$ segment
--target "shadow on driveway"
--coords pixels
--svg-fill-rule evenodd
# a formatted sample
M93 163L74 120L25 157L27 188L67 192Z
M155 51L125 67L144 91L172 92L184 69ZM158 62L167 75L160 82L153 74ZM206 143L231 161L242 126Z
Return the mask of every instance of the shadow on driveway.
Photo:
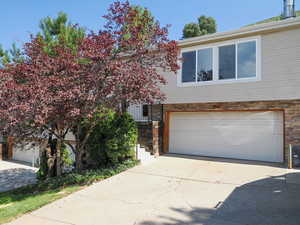
M227 225L300 225L300 173L292 173L282 176L277 176L255 181L238 187L234 190L224 202L220 202L215 208L198 208L191 205L190 209L174 208L170 209L175 212L173 213L181 215L180 218L187 218L183 220L167 215L159 215L160 221L164 222L146 221L138 224L143 225Z

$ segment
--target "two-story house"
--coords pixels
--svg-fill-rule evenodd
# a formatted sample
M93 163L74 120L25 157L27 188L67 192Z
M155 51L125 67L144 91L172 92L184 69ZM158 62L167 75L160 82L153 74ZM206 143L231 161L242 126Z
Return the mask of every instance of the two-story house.
M286 163L290 143L291 144L300 144L300 18L291 18L281 21L245 27L234 31L217 33L178 41L181 51L182 62L180 71L176 74L168 73L163 73L168 83L161 88L167 98L162 104L151 106L151 119L163 121L162 142L162 153L170 153L229 158ZM143 113L143 120L147 119L147 115Z

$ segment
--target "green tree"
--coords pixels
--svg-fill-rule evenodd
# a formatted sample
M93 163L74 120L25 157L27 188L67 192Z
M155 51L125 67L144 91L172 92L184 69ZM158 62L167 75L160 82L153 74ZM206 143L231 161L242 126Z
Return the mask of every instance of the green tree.
M41 20L39 27L41 31L37 35L44 41L45 45L44 49L49 55L53 54L52 48L59 44L63 42L67 47L73 49L75 52L79 42L79 41L83 39L85 35L85 29L79 27L75 24L69 22L67 14L60 12L56 18L47 17ZM22 55L22 51L17 47L14 42L10 50L4 50L0 44L0 68L5 66L5 64L22 62L24 60L24 56Z
M69 22L67 14L60 12L56 18L47 17L41 20L39 26L41 30L38 34L39 38L40 36L46 45L45 50L49 55L53 54L52 49L60 43L63 43L67 47L73 49L75 52L77 48L80 41L84 38L85 34L85 29L78 26Z
M217 29L217 25L215 19L212 17L200 16L198 19L198 23L190 23L185 25L183 31L183 38L187 38L200 36L210 34L215 33Z
M198 22L200 30L201 35L211 34L216 32L217 28L216 22L214 18L212 17L201 16L198 18Z
M6 49L5 51L1 45L0 46L0 68L9 63L10 62L10 58L9 53Z
M6 65L10 63L16 63L20 62L24 60L24 56L23 58L21 50L17 47L15 43L13 43L11 49L9 50L4 50L2 46L0 44L0 68L5 66Z
M184 26L183 33L183 38L187 38L200 36L201 35L199 25L195 23L189 23Z

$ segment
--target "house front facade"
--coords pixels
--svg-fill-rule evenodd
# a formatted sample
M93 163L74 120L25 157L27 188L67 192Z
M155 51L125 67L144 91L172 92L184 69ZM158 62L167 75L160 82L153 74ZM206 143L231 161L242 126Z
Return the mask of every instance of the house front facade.
M300 145L300 19L293 18L281 21L246 27L233 31L186 39L178 42L181 50L181 69L175 74L162 72L168 83L161 88L167 98L162 104L151 106L151 119L160 121L163 128L161 144L161 152L238 159L283 163L287 162L289 145Z

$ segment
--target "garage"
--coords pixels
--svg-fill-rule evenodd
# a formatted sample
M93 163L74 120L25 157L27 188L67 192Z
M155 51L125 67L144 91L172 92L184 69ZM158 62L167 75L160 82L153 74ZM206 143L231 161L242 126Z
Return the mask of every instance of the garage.
M14 144L13 150L13 154L12 159L17 161L26 162L31 164L34 165L37 163L38 163L39 157L39 147L35 145L30 143L30 144L23 145L25 144Z
M260 112L173 112L169 114L169 153L217 157L239 159L273 162L283 162L284 135L283 128L283 112L279 111L270 111Z

